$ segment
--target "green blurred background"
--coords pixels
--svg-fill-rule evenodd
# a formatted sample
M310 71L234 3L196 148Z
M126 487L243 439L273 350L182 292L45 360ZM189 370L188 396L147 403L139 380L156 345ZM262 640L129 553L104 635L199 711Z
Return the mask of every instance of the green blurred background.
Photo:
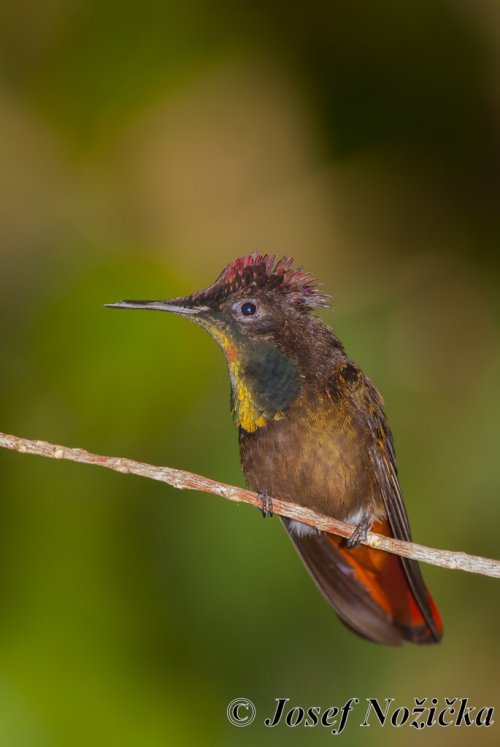
M156 0L2 0L0 7L0 196L1 430L192 470L241 485L236 436L228 413L228 379L222 355L206 334L178 318L106 311L102 304L124 298L169 297L209 284L229 260L255 250L292 255L322 280L334 297L335 313L325 316L385 397L416 540L429 544L498 558L499 410L498 282L500 225L500 15L497 3L464 1L286 3ZM498 580L428 567L424 571L445 619L445 638L440 648L391 650L366 643L344 630L310 581L277 520L263 522L257 510L94 468L2 452L0 456L0 745L20 747L205 745L322 744L333 738L327 729L263 729L262 722L282 695L301 705L341 705L348 697L393 697L411 708L414 697L468 696L472 704L497 706L500 720L498 623L500 592ZM498 729L359 729L359 710L341 737L345 744L498 744ZM226 721L226 704L240 695L254 700L258 715L252 727L237 730Z

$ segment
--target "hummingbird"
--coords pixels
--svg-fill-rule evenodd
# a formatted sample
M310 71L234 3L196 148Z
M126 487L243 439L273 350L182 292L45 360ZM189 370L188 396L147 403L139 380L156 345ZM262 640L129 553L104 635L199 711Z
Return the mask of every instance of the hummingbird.
M261 496L264 516L272 511L272 495L351 524L354 531L348 540L288 518L280 518L313 580L346 627L369 641L395 646L407 641L420 645L440 642L443 624L416 561L362 545L369 530L411 542L410 526L397 470L393 439L383 408L383 399L374 385L346 353L340 339L314 311L330 307L330 296L322 292L319 282L300 266L295 268L293 258L254 253L229 263L211 286L180 298L152 301L123 301L108 305L112 308L154 310L186 317L209 332L224 351L231 383L230 409L239 434L241 464L247 484Z

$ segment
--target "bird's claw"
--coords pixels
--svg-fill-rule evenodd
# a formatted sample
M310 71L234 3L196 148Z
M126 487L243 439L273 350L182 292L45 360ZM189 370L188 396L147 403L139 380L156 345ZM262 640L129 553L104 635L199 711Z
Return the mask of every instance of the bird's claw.
M273 505L272 500L267 491L265 490L258 493L258 499L261 504L258 508L261 512L264 519L268 514L271 519L273 516Z
M355 528L350 537L346 539L345 543L348 549L355 549L359 547L367 538L368 533L370 526L368 521L364 520L359 523Z

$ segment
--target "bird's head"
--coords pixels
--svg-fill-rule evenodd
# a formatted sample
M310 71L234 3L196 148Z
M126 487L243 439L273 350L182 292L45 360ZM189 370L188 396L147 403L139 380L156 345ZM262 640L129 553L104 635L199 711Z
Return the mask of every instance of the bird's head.
M187 317L208 331L223 349L228 363L232 386L232 411L238 425L251 433L272 418L279 419L300 390L300 353L306 342L302 339L305 323L316 307L329 307L330 297L321 292L315 279L301 268L292 268L293 258L285 257L278 260L273 256L255 253L229 263L211 286L187 296L157 301L123 301L108 305L113 308L138 309L163 311Z

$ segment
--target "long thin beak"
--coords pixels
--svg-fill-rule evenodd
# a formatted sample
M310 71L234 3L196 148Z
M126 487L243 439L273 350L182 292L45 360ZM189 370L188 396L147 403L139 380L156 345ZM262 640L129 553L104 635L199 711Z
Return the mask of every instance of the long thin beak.
M167 312L184 315L196 315L202 312L210 310L205 306L186 306L167 301L140 301L125 300L111 304L105 304L107 308L130 309L134 309L153 310Z

